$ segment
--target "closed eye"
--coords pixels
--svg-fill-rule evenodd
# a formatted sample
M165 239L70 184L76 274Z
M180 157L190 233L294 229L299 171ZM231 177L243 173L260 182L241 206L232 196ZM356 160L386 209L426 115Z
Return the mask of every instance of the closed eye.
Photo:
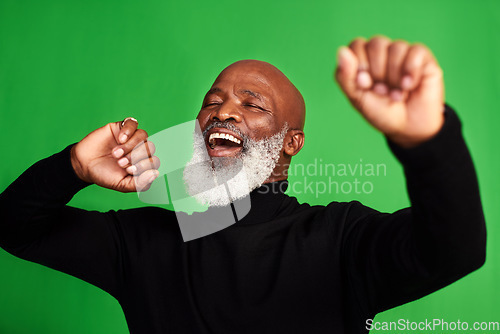
M218 102L208 102L210 103L206 103L203 107L203 108L216 105L220 105L222 103Z
M244 105L249 107L258 109L262 111L269 111L257 105L253 104L245 104L247 105Z

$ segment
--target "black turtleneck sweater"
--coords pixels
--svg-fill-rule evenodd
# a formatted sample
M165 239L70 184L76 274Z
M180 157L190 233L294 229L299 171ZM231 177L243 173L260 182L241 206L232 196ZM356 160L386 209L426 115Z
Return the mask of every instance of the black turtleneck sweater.
M445 124L437 136L416 148L404 149L388 143L404 167L412 207L391 214L378 212L357 202L333 202L326 206L310 206L280 192L266 191L267 184L251 193L251 212L240 221L218 232L184 243L173 211L150 207L102 213L69 207L65 204L86 185L75 176L70 163L69 148L35 164L26 171L0 195L0 246L14 255L73 275L101 288L116 298L122 306L131 333L140 334L172 333L229 334L301 333L305 334L366 333L366 321L379 312L421 297L447 285L481 266L485 255L485 226L474 168L461 134L460 123L455 113L447 107Z

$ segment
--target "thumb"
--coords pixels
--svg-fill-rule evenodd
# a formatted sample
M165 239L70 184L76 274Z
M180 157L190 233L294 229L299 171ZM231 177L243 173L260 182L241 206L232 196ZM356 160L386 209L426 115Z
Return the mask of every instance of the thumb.
M343 46L338 49L337 56L337 68L335 73L335 77L342 90L344 91L348 98L354 98L357 88L356 82L356 78L358 71L358 60L354 53L347 47Z

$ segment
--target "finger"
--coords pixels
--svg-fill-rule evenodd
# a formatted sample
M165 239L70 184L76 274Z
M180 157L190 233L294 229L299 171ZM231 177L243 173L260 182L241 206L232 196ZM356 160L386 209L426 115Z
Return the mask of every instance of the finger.
M136 191L136 187L134 177L135 176L129 175L122 179L116 187L116 189L120 191L125 193L129 192L133 192Z
M369 70L369 63L367 57L367 55L365 49L366 40L363 38L355 38L349 45L349 47L358 59L358 70L362 70L365 71Z
M416 44L409 47L407 54L402 66L402 72L401 85L402 89L407 90L413 89L421 82L424 68L427 63L431 62L435 62L434 58L432 54L429 49L424 46L420 44Z
M130 166L126 168L126 171L130 174L135 175L139 175L146 171L147 170L154 169L158 169L160 166L160 161L158 157L154 156L147 158L140 161L135 164Z
M356 81L357 86L361 89L367 89L371 88L373 81L369 73L369 64L365 48L366 42L364 38L357 38L351 42L349 46L350 48L358 59L358 72L357 76Z
M144 159L151 158L154 154L156 149L153 143L149 141L145 141L138 144L131 152L120 158L117 162L119 166L123 168L127 168L130 166L135 164Z
M150 141L144 141L136 146L127 156L127 157L131 162L131 164L135 164L144 159L151 158L154 154L156 152L156 148L154 144Z
M368 60L369 66L369 72L372 78L376 82L385 82L386 78L387 60L388 52L388 48L391 43L390 39L384 36L381 36L373 38L365 44L365 49Z
M337 61L338 65L335 73L335 77L341 88L349 98L355 96L357 89L356 79L358 71L358 60L352 50L347 47L343 46L338 49L337 55Z
M142 129L137 129L125 143L121 145L116 146L112 151L113 156L116 158L120 158L128 154L138 145L146 140L147 140L148 136L147 132Z
M158 171L154 169L149 169L151 170L147 170L141 174L133 177L134 182L136 191L140 192L141 191L145 191L149 189L153 181L159 176L159 172Z
M389 97L394 101L401 101L406 100L406 99L408 96L408 92L398 88L394 88L396 89L391 89L389 93Z
M122 144L124 144L132 135L136 130L138 126L138 122L135 118L131 117L127 117L123 122L123 127L121 121L120 123L121 128L118 136L118 142Z
M398 90L402 88L400 85L402 77L402 65L406 56L409 46L407 42L403 41L396 41L389 45L388 49L387 70L387 82L390 88Z

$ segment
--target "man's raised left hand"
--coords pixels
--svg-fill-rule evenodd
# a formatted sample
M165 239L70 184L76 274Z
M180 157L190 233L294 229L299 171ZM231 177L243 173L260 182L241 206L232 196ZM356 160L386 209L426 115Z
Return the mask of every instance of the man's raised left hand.
M411 44L405 41L392 41L386 37L380 36L367 40L359 38L352 41L348 47L342 46L338 52L338 66L335 73L335 77L340 86L354 107L377 129L383 133L392 141L402 147L414 147L426 141L435 135L442 127L444 120L443 108L444 102L444 88L442 71L430 50L421 44Z

